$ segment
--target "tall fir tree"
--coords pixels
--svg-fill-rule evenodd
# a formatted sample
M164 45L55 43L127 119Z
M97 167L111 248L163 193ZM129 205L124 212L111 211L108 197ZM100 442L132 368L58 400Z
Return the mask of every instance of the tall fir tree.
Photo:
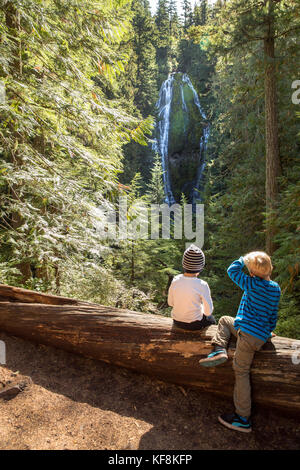
M154 31L154 23L151 14L149 2L142 0L133 0L132 6L133 16L131 23L133 30L133 59L136 65L136 71L133 84L135 90L134 103L141 113L143 117L154 114L154 106L157 95L157 80L156 51L153 43Z
M182 20L183 28L184 32L186 32L193 22L193 12L191 2L191 0L182 0L182 4L181 2L182 8Z
M295 228L299 221L296 202L299 191L299 142L296 137L298 124L291 103L291 84L295 76L299 59L298 36L299 26L295 20L297 15L296 2L275 2L272 17L274 28L275 57L268 60L264 44L270 36L264 31L270 20L269 4L265 1L255 5L251 2L243 3L244 8L236 17L234 8L243 4L233 0L216 6L209 18L207 27L199 27L198 43L205 44L211 57L216 58L216 72L211 81L213 101L210 112L212 123L208 149L207 183L204 198L206 205L206 248L211 285L216 297L217 310L235 311L240 298L238 291L232 296L232 288L226 276L226 266L236 257L248 251L266 248L265 216L268 185L266 152L268 133L266 121L272 112L267 106L266 87L269 83L266 74L275 72L277 95L273 94L272 106L277 108L278 118L273 130L276 134L273 138L280 142L280 177L275 170L274 179L277 175L277 195L272 208L272 224L275 230L270 233L270 226L266 226L268 235L272 234L276 249L273 253L274 270L273 277L280 283L282 290L278 327L279 333L299 337L300 331L296 327L299 302L299 236ZM270 64L276 69L270 72L268 68Z
M148 0L133 0L131 7L131 34L127 46L129 50L130 58L126 67L126 75L123 81L123 89L126 96L132 100L132 112L138 116L146 118L150 115L154 116L156 112L155 105L158 96L157 83L158 68L156 62L156 50L154 45L155 31L154 19L152 17ZM150 170L153 158L153 154L150 146L142 146L135 142L131 142L124 147L124 168L123 172L120 176L120 181L125 185L129 184L134 175L138 172L140 172L144 181L144 190L146 187L146 182L150 177Z
M275 238L273 211L278 201L278 194L279 190L278 181L282 171L280 159L280 154L278 134L278 109L276 65L277 61L276 52L276 42L278 38L285 37L291 32L300 30L299 24L297 20L297 11L299 14L299 4L296 0L292 0L288 4L282 0L263 0L259 2L252 0L233 0L218 4L215 10L216 14L205 31L200 29L200 35L209 36L211 47L214 51L230 57L234 50L248 45L253 42L259 42L263 54L265 129L265 139L266 209L266 248L269 253L274 252L274 236Z
M21 2L2 1L0 16L2 30L0 76L5 92L6 99L0 106L1 118L0 151L1 155L0 214L1 223L0 230L1 243L0 262L6 274L5 280L34 286L37 282L41 289L53 286L60 290L63 266L84 262L101 243L94 229L92 211L105 200L112 200L117 193L117 175L121 168L122 146L132 138L142 141L146 123L128 114L117 101L109 99L104 90L117 87L117 80L123 72L126 58L119 47L120 42L128 33L127 6L116 1L106 2L69 1L44 2L25 0ZM9 277L9 272L17 277Z
M170 47L171 43L170 38L170 28L169 9L169 5L167 0L158 0L157 10L155 16L155 21L157 33L156 34L156 59L158 67L158 89L159 89L164 80L167 78L168 74L171 70L170 55Z

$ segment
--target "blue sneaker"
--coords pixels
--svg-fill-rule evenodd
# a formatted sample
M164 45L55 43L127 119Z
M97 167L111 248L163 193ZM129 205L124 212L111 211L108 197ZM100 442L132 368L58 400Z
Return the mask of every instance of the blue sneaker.
M220 346L215 346L214 350L209 354L206 358L199 360L200 365L206 367L213 367L221 364L227 361L228 357L227 353L225 348L221 348Z
M248 433L252 431L251 422L250 418L245 418L235 413L231 414L224 414L218 417L219 422L228 428L231 429L242 432L247 433Z

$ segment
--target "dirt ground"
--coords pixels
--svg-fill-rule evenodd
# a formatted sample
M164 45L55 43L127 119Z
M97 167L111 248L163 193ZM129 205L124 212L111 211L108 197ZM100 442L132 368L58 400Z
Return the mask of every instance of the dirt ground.
M22 381L31 378L32 382L21 393L9 400L0 399L0 449L61 450L65 449L132 450L233 450L295 450L300 448L300 427L299 418L282 416L278 411L256 408L253 415L253 432L248 435L224 428L217 420L218 414L232 411L232 402L193 390L166 383L116 367L49 347L38 345L1 333L0 337L6 344L6 366L0 366L0 383Z

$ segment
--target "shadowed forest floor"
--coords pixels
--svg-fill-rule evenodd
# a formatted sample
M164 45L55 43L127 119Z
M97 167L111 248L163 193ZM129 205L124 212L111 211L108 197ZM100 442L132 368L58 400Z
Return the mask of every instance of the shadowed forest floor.
M248 435L225 429L217 420L218 414L232 410L232 402L193 390L166 383L126 370L49 347L38 345L1 333L0 337L6 344L7 365L0 367L0 383L20 381L30 377L33 383L15 397L6 401L0 398L0 449L80 449L119 450L123 449L180 450L236 449L243 450L294 450L300 448L300 424L297 418L282 416L279 411L256 408L253 415L253 432Z

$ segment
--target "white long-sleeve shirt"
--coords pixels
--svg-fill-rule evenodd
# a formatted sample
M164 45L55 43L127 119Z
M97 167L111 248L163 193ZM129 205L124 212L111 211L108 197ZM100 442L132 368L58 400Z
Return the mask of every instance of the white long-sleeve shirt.
M168 304L173 307L172 312L172 318L178 321L189 323L199 320L202 320L203 315L208 316L212 314L213 310L213 303L211 298L210 289L206 282L196 277L189 277L182 274L175 276L169 289L168 296Z

